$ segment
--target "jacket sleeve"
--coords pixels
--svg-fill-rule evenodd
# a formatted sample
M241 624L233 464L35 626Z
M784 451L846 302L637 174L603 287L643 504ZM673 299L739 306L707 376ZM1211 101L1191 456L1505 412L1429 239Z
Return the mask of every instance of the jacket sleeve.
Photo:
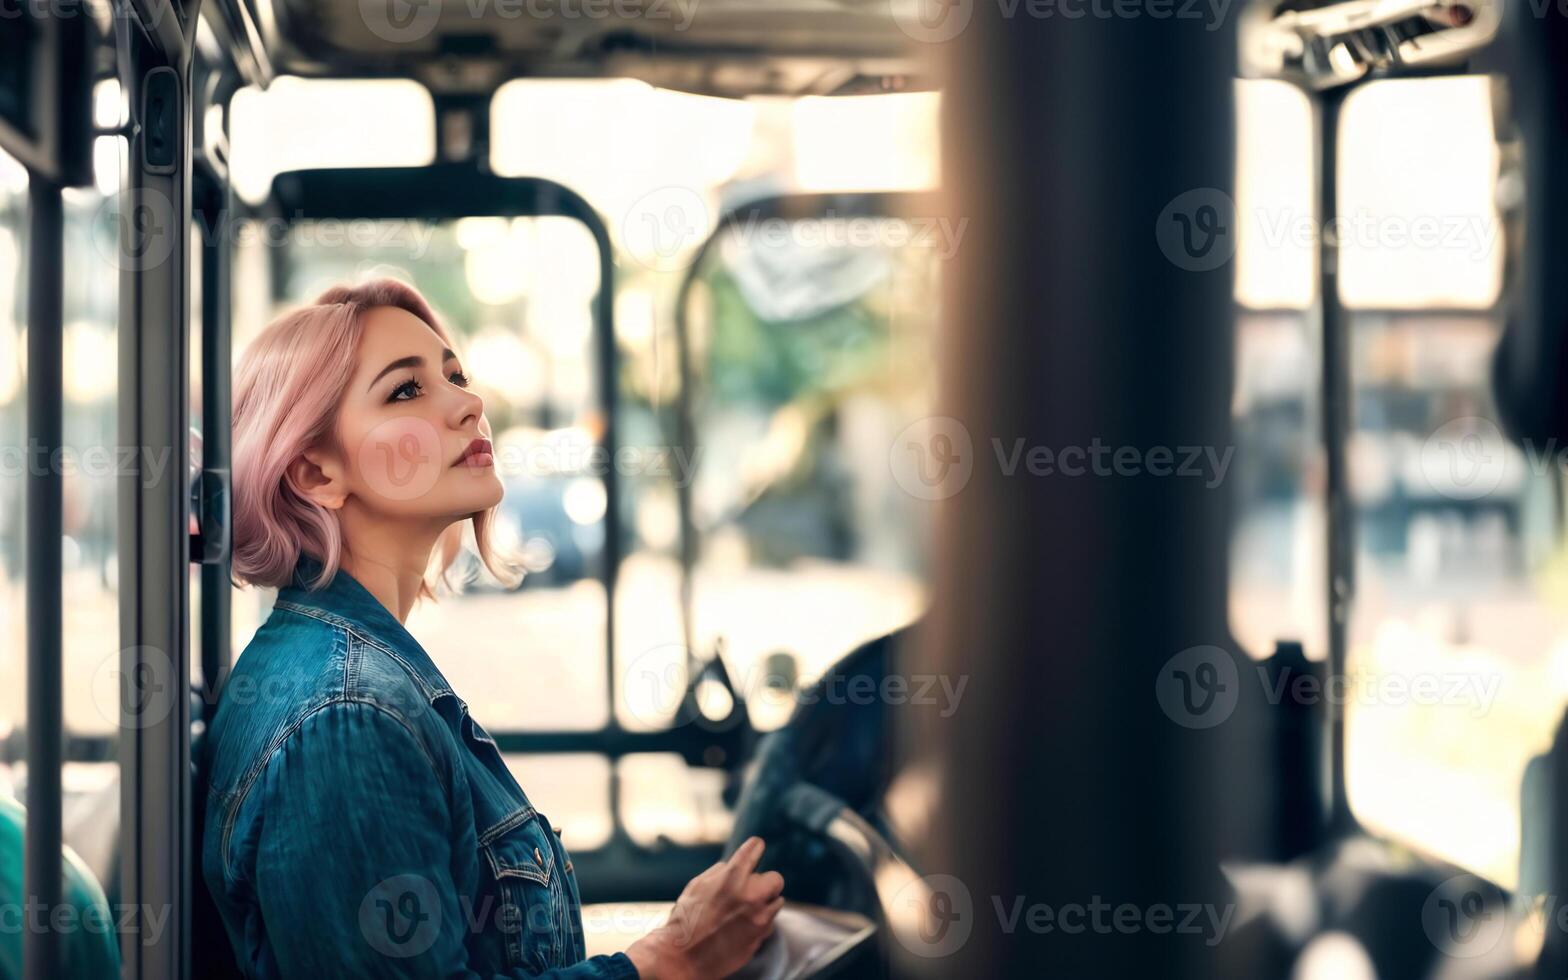
M465 909L452 876L451 811L440 768L421 740L402 718L371 703L337 702L311 714L272 756L261 778L264 808L257 844L255 886L268 948L276 958L277 974L286 977L444 978L448 980L487 980L468 964L466 943L472 911ZM556 980L607 980L639 976L624 952L541 974L517 972L495 975L494 980L536 976Z

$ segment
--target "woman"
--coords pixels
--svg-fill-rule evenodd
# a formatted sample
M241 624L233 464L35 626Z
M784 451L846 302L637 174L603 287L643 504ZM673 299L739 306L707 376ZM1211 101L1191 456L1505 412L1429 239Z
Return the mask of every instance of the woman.
M243 583L280 589L272 613L238 660L209 733L210 789L202 868L243 972L253 978L435 977L688 978L723 976L743 965L769 933L782 901L780 875L754 873L763 845L756 838L688 884L667 922L621 953L585 959L578 886L562 842L512 777L494 743L403 625L415 600L434 596L425 575L438 549L443 573L453 554L440 544L469 520L479 558L503 580L513 576L490 548L494 510L502 496L482 400L469 384L450 336L415 289L384 279L326 291L313 305L278 318L245 352L237 371L233 417L234 575Z

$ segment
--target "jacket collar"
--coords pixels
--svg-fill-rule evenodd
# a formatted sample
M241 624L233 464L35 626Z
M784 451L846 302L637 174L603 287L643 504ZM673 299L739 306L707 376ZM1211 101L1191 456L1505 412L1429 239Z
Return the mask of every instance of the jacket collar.
M324 563L302 552L294 570L291 583L278 591L277 602L289 604L314 617L357 633L367 642L386 649L406 665L431 698L454 693L449 684L419 643L384 605L348 572L340 567L324 587L315 590L310 584L320 576Z

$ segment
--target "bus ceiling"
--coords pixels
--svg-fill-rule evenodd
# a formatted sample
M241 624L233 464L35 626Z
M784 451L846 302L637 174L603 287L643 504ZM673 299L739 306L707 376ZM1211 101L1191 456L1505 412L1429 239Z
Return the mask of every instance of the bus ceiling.
M464 0L457 2L342 3L329 0L207 0L199 5L168 0L132 0L129 5L154 44L174 62L198 48L209 64L228 66L242 83L265 86L278 74L323 78L412 78L439 96L484 97L511 78L633 78L660 88L718 97L834 95L934 89L933 64L898 21L894 4L872 0L761 5L745 0ZM1241 76L1281 78L1318 92L1377 78L1489 70L1502 15L1498 0L1343 0L1326 3L1248 3L1239 38Z
M895 21L887 2L755 4L746 0L466 0L460 3L347 3L324 0L208 0L224 43L240 49L235 61L264 84L271 73L318 77L401 77L417 79L437 93L488 93L512 77L635 78L661 88L722 97L858 94L931 88L928 66Z

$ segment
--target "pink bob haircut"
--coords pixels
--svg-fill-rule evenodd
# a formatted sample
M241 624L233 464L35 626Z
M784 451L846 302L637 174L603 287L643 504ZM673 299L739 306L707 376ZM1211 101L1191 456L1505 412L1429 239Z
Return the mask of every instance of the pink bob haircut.
M311 588L323 588L340 568L345 546L339 522L332 511L315 503L293 485L286 468L307 449L332 440L341 397L354 372L365 312L376 307L399 307L424 321L449 348L457 348L425 299L410 284L382 277L353 286L339 285L326 290L311 304L278 317L247 347L236 368L232 408L233 576L244 584L278 588L289 584L302 551L324 566ZM470 515L478 557L502 582L514 583L516 571L498 559L493 546L495 507ZM445 576L460 547L462 523L457 521L435 547L438 582L449 587ZM420 598L436 598L428 573L418 592Z

